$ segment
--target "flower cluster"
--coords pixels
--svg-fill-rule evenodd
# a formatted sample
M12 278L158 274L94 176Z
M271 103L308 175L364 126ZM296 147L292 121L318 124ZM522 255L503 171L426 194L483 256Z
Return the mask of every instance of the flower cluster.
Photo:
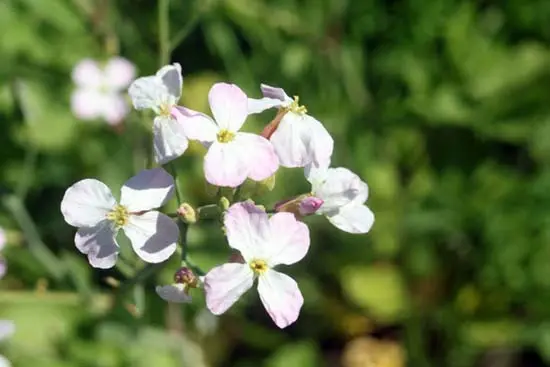
M156 291L164 300L183 303L191 302L190 289L204 289L208 309L217 316L228 310L256 281L261 302L277 326L284 328L297 320L304 300L295 280L274 268L296 263L306 256L310 245L309 229L303 221L305 217L314 214L323 215L338 229L351 233L367 233L373 224L375 216L365 204L368 196L368 185L357 175L345 168L330 168L334 142L322 123L310 115L297 96L291 99L282 88L261 85L262 99L249 98L236 84L216 83L211 88L208 97L212 117L179 105L183 82L180 64L163 66L155 75L138 78L129 86L128 93L136 110L153 110L155 114L152 126L154 160L161 166L185 154L190 140L197 141L207 149L203 163L205 180L212 185L232 189L236 197L232 204L223 196L218 204L207 205L196 210L187 203L179 203L179 210L169 216L156 211L170 199L175 189L175 180L161 167L143 170L125 183L121 190L120 201L116 201L108 187L97 179L85 179L76 183L67 190L61 204L61 211L68 224L79 228L74 239L77 249L88 256L89 263L95 268L109 268L115 265L120 250L115 237L120 228L128 238L136 254L147 263L161 263L174 254L178 245L187 246L184 237L181 242L177 221L183 226L199 224L205 218L221 218L230 249L236 250L228 263L212 268L204 275L186 262L187 247L182 248L182 268L175 273L173 284L156 287ZM249 199L237 194L246 182L272 180L280 166L290 168L301 168L311 185L311 192L281 201L268 210ZM258 134L242 131L247 117L273 108L278 109L274 119Z

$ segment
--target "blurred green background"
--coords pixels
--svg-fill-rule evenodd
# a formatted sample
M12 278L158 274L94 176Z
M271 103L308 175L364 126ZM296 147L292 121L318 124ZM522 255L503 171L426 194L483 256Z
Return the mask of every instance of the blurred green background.
M183 105L208 112L207 92L214 81L233 81L253 97L260 97L260 82L283 87L290 95L299 95L311 114L323 122L336 141L333 165L350 167L370 185L369 205L377 216L374 227L368 235L342 234L320 217L308 218L313 246L305 261L284 270L297 279L306 300L297 323L283 331L274 327L253 290L221 318L206 313L203 296L197 290L193 305L167 305L153 291L155 285L169 283L177 266L177 258L134 287L113 288L106 276L125 282L125 269L93 270L73 244L74 229L64 222L58 208L65 189L77 180L94 176L111 186L114 191L145 164L151 117L132 112L120 127L75 120L70 111L71 68L83 58L105 59L117 53L135 62L140 76L154 73L159 65L158 2L151 0L4 0L0 2L0 201L0 224L8 233L8 247L2 252L9 265L8 275L0 281L0 318L15 320L18 332L0 348L17 367L40 367L303 366L383 367L416 366L485 367L550 366L550 6L549 0L462 0L169 0L171 61L181 63L184 75ZM192 227L188 235L191 259L205 269L225 261L230 251L217 224L206 223ZM194 145L176 164L185 199L195 206L212 202L204 185L200 147ZM280 169L275 190L258 201L265 205L310 190L300 170ZM270 112L248 119L246 130L258 132L274 115Z

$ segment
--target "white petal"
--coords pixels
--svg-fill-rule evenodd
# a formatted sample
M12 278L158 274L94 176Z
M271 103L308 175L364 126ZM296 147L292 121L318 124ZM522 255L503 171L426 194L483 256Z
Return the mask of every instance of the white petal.
M75 117L82 120L93 120L98 118L102 115L104 96L97 89L89 89L81 88L74 91L71 95L71 109Z
M179 235L179 231L177 225L167 216L154 210L140 215L131 215L128 224L122 228L126 235L130 240L134 250L141 259L149 263L159 263L168 259L176 251L176 245Z
M125 99L120 95L116 93L111 93L103 96L102 114L104 119L111 125L115 125L121 122L128 113L129 109L128 105Z
M236 187L242 184L248 176L249 170L250 152L245 149L234 141L227 143L220 143L215 141L210 147L204 158L204 168L206 180L212 185L228 187Z
M327 177L323 184L314 191L314 195L325 201L318 213L325 214L329 214L350 203L361 204L368 198L368 185L359 178L356 174L345 168L340 167L338 168L330 168L327 172Z
M116 91L120 90L127 87L133 80L135 76L135 66L128 60L124 58L120 57L112 57L107 63L105 67L105 83L111 88Z
M224 224L229 245L233 248L240 251L246 262L256 258L266 258L270 251L269 241L271 234L269 220L266 213L251 202L239 202L231 206L227 211L224 217Z
M188 139L185 133L184 125L176 119L169 117L156 117L153 124L154 144L154 155L156 163L160 164L164 164L181 156L186 150L188 146Z
M308 115L304 115L304 121L309 131L309 143L308 147L309 153L313 159L311 160L318 166L327 166L330 162L333 151L334 143L333 139L324 126L316 119Z
M155 76L148 76L136 79L129 87L128 92L133 104L134 108L139 110L142 109L151 109L158 108L164 100L167 93L166 87L164 86L159 78Z
M277 170L279 166L279 160L271 143L263 137L255 134L238 132L236 135L235 142L240 148L243 153L244 157L248 158L247 168L248 168L247 176L253 180L258 181L266 179L274 174Z
M171 97L172 104L174 104L180 99L181 95L183 80L182 81L181 67L179 63L173 63L175 64L163 66L156 74L157 77L161 79L163 85L165 86L168 93Z
M158 295L164 300L168 302L179 303L189 303L192 301L192 297L187 293L185 291L185 286L182 284L175 284L168 285L162 286L156 286L155 290Z
M291 102L292 100L286 93L282 88L270 86L266 84L261 84L261 90L264 97L281 100L279 101Z
M304 258L308 251L310 243L309 231L307 226L303 223L297 220L292 213L281 212L274 215L269 219L269 223L271 234L269 244L269 254L267 258L271 268L279 264L291 265L297 262Z
M213 314L218 315L222 314L234 304L246 291L252 287L254 278L253 273L248 264L228 263L211 269L205 277L204 287L206 295L206 303L208 308Z
M103 73L97 62L91 59L84 59L77 64L73 69L72 74L72 78L75 84L78 86L86 88L99 88L103 80Z
M303 297L296 282L290 277L286 275L270 269L259 277L258 290L261 300L266 310L277 326L283 329L296 321L299 315L303 302Z
M307 124L302 123L302 117L289 111L283 117L279 125L275 131L271 136L270 140L279 158L281 166L290 168L299 167L303 167L312 162L313 158L309 151L310 141L309 130Z
M1 252L7 242L7 238L5 230L0 227L0 250Z
M174 181L171 175L161 168L153 168L155 169L143 170L126 182L121 189L121 204L125 206L130 212L135 212L148 210L157 208L163 205L170 199L174 192Z
M359 234L366 233L370 230L374 222L374 214L366 205L355 205L348 205L340 209L337 214L327 216L328 220L336 227L343 231L350 233L355 233Z
M11 367L12 365L4 356L0 355L0 367Z
M248 99L246 95L237 85L224 83L216 83L211 89L209 93L209 102L212 113L217 124L222 129L226 129L232 132L237 132L244 123L248 115Z
M0 340L3 340L9 337L14 334L15 330L15 325L12 321L8 320L0 320Z
M204 144L212 142L216 140L219 128L213 120L208 116L202 113L180 106L177 106L172 109L172 114L183 127L186 136L191 140L197 140Z
M255 114L260 113L268 109L276 107L280 107L285 103L278 99L263 97L265 98L258 99L248 98L248 114Z
M67 189L61 203L61 211L66 222L71 225L77 227L90 227L94 226L104 219L107 213L112 209L116 202L109 188L101 182L95 179L84 179L74 184Z
M95 226L87 228L80 228L75 235L75 244L78 250L83 254L87 254L90 265L96 268L107 269L113 267L117 260L119 248L115 238L116 234L116 230L112 226L110 221L105 220Z
M321 186L327 178L328 171L330 163L329 161L324 164L319 166L313 163L308 164L304 168L304 173L306 178L312 186L312 191L315 192L317 188Z

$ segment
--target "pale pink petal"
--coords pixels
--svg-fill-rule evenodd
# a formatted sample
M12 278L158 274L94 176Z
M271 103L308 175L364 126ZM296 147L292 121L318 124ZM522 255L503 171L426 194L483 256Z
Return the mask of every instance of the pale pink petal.
M263 97L265 98L258 99L248 98L248 114L255 114L260 113L268 109L276 107L281 107L285 102L278 99Z
M128 60L124 58L120 57L114 57L109 60L105 66L104 70L105 76L105 84L114 90L117 91L121 90L127 87L134 79L136 70L134 64Z
M222 129L226 129L233 132L238 131L244 123L248 115L248 99L245 93L237 86L233 84L221 83L216 83L211 89L209 93L209 102L212 113L217 124Z
M66 190L61 203L61 211L66 222L71 225L77 227L92 227L105 219L106 215L117 203L111 193L110 189L103 183L95 179L84 179L74 184Z
M15 333L15 325L12 321L8 320L0 320L0 341L5 339L9 337Z
M243 183L248 176L249 168L248 164L250 160L250 153L234 141L227 143L220 143L216 141L212 144L204 158L204 168L206 180L212 185L230 187L236 187Z
M352 205L348 205L342 208L335 214L331 215L327 215L328 220L336 227L341 230L350 233L360 234L367 233L371 228L374 223L374 214L366 205Z
M248 163L248 177L256 181L261 181L273 175L277 171L279 164L278 158L272 145L268 140L258 135L240 132L236 134L235 143L239 145L243 151L247 151Z
M71 99L71 109L75 117L82 120L91 120L96 119L102 116L104 96L98 90L92 89L85 89L78 89L72 92Z
M264 97L275 99L282 101L289 102L293 100L285 93L285 92L282 88L270 86L266 84L261 84L260 88Z
M126 182L121 189L121 198L120 203L126 207L131 212L139 212L157 208L165 204L172 196L174 192L174 180L171 175L166 172L163 168L155 168L141 171Z
M326 180L318 187L314 189L314 195L324 200L324 203L318 212L322 214L329 214L350 203L360 205L368 198L368 187L366 183L361 180L359 176L347 169L339 167L340 168L328 168Z
M134 250L141 259L149 263L159 263L168 259L176 251L176 245L179 235L179 231L177 226L172 219L164 214L154 211L150 211L140 215L130 215L129 223L123 227L124 232L131 242Z
M103 81L104 76L103 72L99 66L97 62L91 59L84 59L74 66L72 73L72 77L73 81L77 86L85 88L99 88Z
M192 298L186 291L184 284L175 283L170 285L160 286L156 286L155 290L158 295L164 300L168 302L177 303L190 303L192 300Z
M250 261L254 258L264 258L269 252L269 242L271 231L268 217L265 211L248 201L249 202L241 202L233 204L227 211L224 217L224 224L229 245L233 248L240 251L246 262Z
M270 268L280 264L290 265L297 262L304 258L308 251L310 243L309 231L307 226L295 218L294 214L285 212L275 213L269 220L271 233L269 251L267 258Z
M121 95L114 93L103 95L103 112L102 110L103 118L111 125L115 125L120 123L129 112L129 107L124 98Z
M175 106L172 110L172 115L181 125L182 123L186 136L191 140L197 140L204 144L212 142L216 140L219 128L211 118L204 114L181 106Z
M254 276L252 271L248 264L228 263L212 269L208 272L204 280L204 287L206 295L206 303L208 308L213 314L218 315L222 314L234 304L245 292L251 288L253 284Z
M110 221L105 220L93 227L80 228L75 235L75 244L78 250L83 254L87 254L90 265L96 268L107 269L113 267L116 263L119 251L119 247L115 239L116 231L112 226Z
M177 120L171 117L162 117L160 116L155 118L153 126L153 134L154 154L155 162L159 164L165 164L181 156L186 150L188 146L188 139L185 133L185 129L183 124Z
M261 300L266 310L275 323L280 328L284 328L295 322L299 315L304 300L296 282L290 277L286 275L270 269L259 277L258 290Z

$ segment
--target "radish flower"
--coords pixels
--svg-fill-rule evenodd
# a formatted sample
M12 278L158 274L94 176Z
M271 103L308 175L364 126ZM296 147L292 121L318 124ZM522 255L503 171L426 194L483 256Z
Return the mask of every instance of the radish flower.
M323 201L322 205L316 210L316 214L324 215L333 225L343 231L351 233L367 233L371 228L374 222L374 214L364 203L368 197L368 187L366 183L362 181L360 177L346 168L330 168L326 165L320 167L308 166L305 170L306 179L312 184L312 194Z
M15 331L15 326L13 322L12 321L4 320L0 320L0 341L1 341L11 336ZM11 363L4 357L0 354L0 367L10 367Z
M249 99L249 113L260 113L267 109L275 107L281 109L284 114L279 124L271 135L270 139L279 158L281 166L288 167L303 167L312 163L319 166L330 160L333 150L333 139L321 123L313 117L307 114L306 107L299 105L299 97L290 98L283 89L261 84L261 88L264 98L260 99Z
M74 184L66 191L61 203L61 211L66 222L71 225L79 228L75 237L75 243L78 250L87 255L89 262L93 267L106 269L114 266L119 252L119 247L115 238L121 228L130 241L134 250L140 258L149 263L159 263L165 261L174 253L179 233L177 225L166 215L152 209L160 207L170 198L174 191L174 182L172 177L161 168L156 168L149 170L144 170L127 181L122 188L120 204L118 204L107 186L103 183L95 179L84 179Z
M279 164L276 153L268 140L258 135L239 131L248 116L248 99L245 93L235 84L217 83L209 91L209 102L214 120L204 114L181 107L177 107L176 117L186 125L189 138L200 141L209 148L204 160L204 168L207 181L215 186L237 187L245 181L247 177L257 182L266 179L275 173Z
M84 120L92 120L101 118L113 125L120 123L130 110L124 97L121 93L132 81L135 75L135 67L131 62L121 57L111 58L102 68L96 61L89 59L84 59L75 66L72 73L72 78L77 87L71 97L71 107L74 114L77 118Z
M278 213L269 218L266 212L249 202L241 202L233 205L229 208L224 218L224 224L226 229L229 245L240 252L245 262L241 263L230 262L214 268L207 273L204 282L207 306L211 312L217 315L224 313L230 307L249 289L253 286L254 281L258 278L258 290L262 303L270 316L278 327L283 328L296 321L303 303L303 297L296 282L288 276L273 269L280 264L289 265L300 261L306 254L309 248L309 232L306 225L296 220L295 216L290 213Z
M160 164L164 164L182 155L186 150L188 146L188 139L184 129L184 125L176 120L172 115L172 111L181 97L182 83L181 66L177 63L162 67L155 75L138 78L130 85L128 92L132 100L134 108L138 110L151 109L155 112L156 116L153 122L153 135L154 155L156 163Z

